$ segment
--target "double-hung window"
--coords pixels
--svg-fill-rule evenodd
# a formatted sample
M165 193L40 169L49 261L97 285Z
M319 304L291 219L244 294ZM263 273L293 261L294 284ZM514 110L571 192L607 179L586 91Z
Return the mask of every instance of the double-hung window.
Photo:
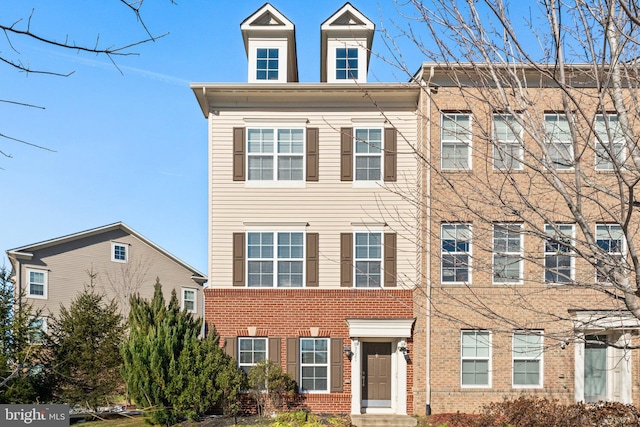
M197 313L197 293L195 289L183 288L182 291L182 309L192 313Z
M471 229L469 224L455 223L441 225L441 279L442 283L469 283L471 280L470 268L471 252Z
M383 257L382 250L382 233L376 232L355 232L355 287L382 287L382 261Z
M491 335L489 331L483 331L473 330L471 331L462 331L461 336L461 385L464 387L491 387Z
M621 226L616 224L596 224L596 243L608 259L599 259L596 278L599 283L612 282L614 272L619 269L619 265L622 261L625 255L625 237Z
M47 290L48 272L44 270L37 270L27 269L28 282L27 289L27 297L46 299L47 297Z
M512 382L514 387L542 387L542 381L543 377L542 372L543 338L541 332L537 331L535 332L517 332L513 334L513 350L512 354L513 370L513 377Z
M247 232L247 282L249 287L302 287L304 278L304 233L300 232Z
M247 128L247 135L248 179L256 181L302 181L304 177L304 128Z
M493 229L493 283L521 283L523 272L523 245L522 224L518 223L508 223L506 224L494 224Z
M358 79L358 48L353 48L348 47L344 48L336 48L336 80L341 80Z
M621 166L624 162L625 151L624 136L618 120L617 115L603 115L601 114L596 116L595 128L596 134L596 170L613 170L615 165Z
M301 392L329 392L329 340L326 338L300 338L300 379Z
M361 181L378 181L382 179L383 128L356 128L355 131L355 179Z
M256 51L257 58L256 65L256 80L260 81L267 80L278 80L279 58L279 48L257 48Z
M518 170L522 169L523 149L521 142L522 138L522 128L520 124L514 116L510 114L493 114L493 131L494 141L493 146L494 168L506 170Z
M574 224L554 224L556 225L545 224L545 232L548 237L545 239L544 253L545 283L570 283L573 279L573 264L574 260L571 247L574 234Z
M238 340L238 363L240 369L247 373L251 367L262 361L267 359L267 338L239 337Z
M443 113L441 127L441 165L442 169L457 170L464 170L471 169L471 142L472 138L471 127L471 114L447 113Z
M551 114L545 114L545 141L548 154L548 160L551 166L558 170L565 170L574 168L574 160L573 143L568 118L566 114L560 114L555 113Z

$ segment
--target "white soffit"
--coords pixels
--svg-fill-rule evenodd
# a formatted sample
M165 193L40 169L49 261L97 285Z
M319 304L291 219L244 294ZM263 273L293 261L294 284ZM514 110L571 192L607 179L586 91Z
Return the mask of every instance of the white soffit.
M415 319L411 318L409 319L346 319L349 329L349 333L350 337L365 338L380 338L384 337L395 338L407 338L411 337L411 329Z

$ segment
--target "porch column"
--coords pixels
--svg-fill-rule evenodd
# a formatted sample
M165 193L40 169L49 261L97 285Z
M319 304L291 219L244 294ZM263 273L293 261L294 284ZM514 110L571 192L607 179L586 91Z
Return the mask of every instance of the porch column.
M362 358L361 343L359 338L351 338L351 347L353 354L351 362L351 414L361 414L362 410L361 406L362 400L362 389L361 385L362 379L362 373L361 362Z

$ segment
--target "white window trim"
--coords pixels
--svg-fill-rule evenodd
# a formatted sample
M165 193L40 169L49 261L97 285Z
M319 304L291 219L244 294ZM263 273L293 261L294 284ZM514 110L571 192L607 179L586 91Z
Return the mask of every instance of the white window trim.
M306 257L307 250L306 237L306 231L299 226L283 226L276 229L268 226L256 226L252 227L248 227L245 233L245 249L246 253L245 260L245 287L253 289L301 289L306 287L306 270L307 266ZM302 261L302 286L290 287L278 287L278 262L277 251L278 247L277 238L279 233L302 233L302 258L281 258L285 260ZM255 259L249 259L248 248L249 241L248 237L249 233L272 233L274 238L273 241L273 258L269 258L273 263L273 286L249 286L249 270L248 266L250 260L259 261L268 260L263 258Z
M603 123L605 123L604 118L606 115L609 119L610 124L612 119L619 124L617 114L597 114L595 120L594 131L596 131L594 144L595 166L595 171L606 172L614 171L613 162L609 160L599 159L598 154L598 147L602 145L598 139L597 128L598 119L602 119ZM622 166L626 157L626 146L624 136L622 136L618 139L614 139L613 145L621 145L620 154L621 159L619 160ZM607 162L607 165L611 165L611 167L605 167L599 166L599 160ZM605 133L601 138L604 143L609 143L608 137ZM609 124L609 131L611 131L611 125Z
M567 254L567 256L570 256L570 281L575 280L575 258L574 253L571 249ZM571 231L570 235L566 235L567 238L569 238L569 243L573 245L575 238L575 224L557 224L557 226L571 226ZM543 281L545 284L554 285L554 284L561 285L567 284L567 282L552 282L546 280L546 273L547 269L543 267ZM546 252L546 238L543 242L544 260L545 264L547 256L553 256L554 253ZM556 235L552 228L550 224L545 224L545 233L549 235L553 232L555 237ZM547 231L548 227L551 231Z
M518 171L523 170L524 151L522 146L523 130L515 115L511 114L493 114L492 119L492 132L494 144L493 149L493 167L495 170L506 171ZM509 117L513 117L516 125L520 127L519 133L513 141L498 140L496 133L496 127L497 119L503 119ZM517 166L512 168L497 167L496 162L498 146L502 145L517 145L518 156L514 160Z
M193 310L187 310L188 312L193 313L197 313L198 311L198 293L197 289L193 288L186 287L182 287L181 290L181 309L184 310L186 305L185 291L191 291L194 293L193 306Z
M363 228L357 227L353 229L353 243L352 248L353 258L352 281L354 289L380 289L384 287L384 268L385 252L384 241L385 235L383 227ZM356 258L356 234L360 234L362 233L367 234L376 233L380 234L381 255L379 260L380 262L380 282L378 287L356 287L356 263L358 260L365 261L377 261L378 259L371 258L361 259Z
M268 38L262 39L256 38L252 38L249 40L248 57L248 83L255 83L269 84L278 83L287 83L287 65L288 61L287 42L285 38L280 39ZM265 48L278 49L278 80L257 80L257 48Z
M555 142L548 137L546 128L547 122L547 118L552 116L558 119L562 116L566 117L568 122L573 119L567 114L563 113L544 113L545 133L545 141L547 152L550 146ZM556 167L553 160L550 155L547 160L550 166L557 171L563 172L564 171L573 171L575 168L575 166L565 167ZM567 142L558 141L554 144L568 145L570 149L571 160L574 164L576 153L575 155L573 144L573 142L570 138Z
M350 84L357 83L366 83L368 73L366 60L367 56L366 47L366 38L345 40L335 38L327 40L327 83L333 83ZM349 78L345 79L336 79L337 61L337 48L357 48L358 52L358 78L356 79Z
M523 284L524 278L524 249L525 245L524 238L524 229L522 223L494 223L492 233L492 284L500 286L501 285L511 285L515 284L518 285ZM507 251L503 252L497 252L495 248L495 226L506 228L510 226L514 226L516 225L520 226L520 250L517 252L511 252ZM495 281L496 276L495 269L496 264L495 260L496 256L504 256L508 257L519 258L518 267L519 272L518 274L519 280L499 281Z
M472 170L472 156L473 124L473 116L471 113L459 112L443 112L440 116L440 157L441 159L440 164L441 170L448 171L468 171ZM452 140L446 140L443 138L444 132L444 121L445 117L454 117L457 116L469 116L469 139L465 140L460 139ZM461 144L466 143L467 147L467 159L468 167L445 167L443 163L443 147L445 143ZM457 119L453 120L457 122Z
M127 263L129 259L129 253L130 245L126 243L118 242L111 242L111 260L112 262L123 263ZM124 247L125 249L125 258L124 260L116 259L115 256L115 250L116 246Z
M238 367L241 368L245 366L250 368L256 365L258 363L241 363L241 356L240 358L241 350L241 343L240 345L241 340L249 340L253 341L257 340L261 340L265 342L265 360L269 360L269 340L265 337L261 337L243 336L237 338L237 353L236 358L237 356ZM255 350L251 351L255 354Z
M331 387L331 340L327 337L301 337L299 340L299 352L298 356L299 364L300 394L325 394L330 393ZM303 366L326 366L327 371L327 386L326 390L307 390L302 388L302 380L303 376L302 373L303 369L302 356L302 340L325 340L327 344L327 360L326 364L306 364Z
M372 184L377 187L384 183L384 160L385 134L384 127L379 124L366 125L362 124L359 124L353 128L353 140L352 144L353 160L352 168L353 172L353 182L355 186L361 185L362 186L371 186ZM381 135L380 144L380 152L376 154L366 153L358 154L356 151L356 146L357 140L356 136L357 130L380 130ZM356 178L357 173L356 166L358 157L372 157L375 156L380 156L380 178L377 180L360 180Z
M36 299L48 299L48 270L39 269L35 268L26 268L26 297ZM42 273L44 274L43 295L31 294L31 287L30 274L31 272Z
M534 389L543 388L544 384L544 340L543 331L539 330L534 331L515 331L512 335L512 387L519 389ZM515 360L535 361L539 361L539 380L537 385L520 385L514 383L515 369ZM515 348L515 341L516 335L532 335L536 334L540 336L540 355L534 358L528 357L516 357Z
M457 222L452 222L450 223L444 223L440 224L440 283L443 284L449 285L472 284L472 262L473 258L472 254L473 248L473 232L471 223ZM445 252L442 247L442 229L444 225L459 225L466 226L469 232L470 238L468 242L469 251L465 252ZM468 272L467 271L468 281L445 281L443 271L444 273L443 256L446 255L456 255L458 254L467 254L468 260L467 266Z
M246 178L245 182L245 186L250 187L263 187L304 188L306 185L306 163L307 157L306 148L307 128L298 124L286 125L288 124L252 124L246 126L246 134L244 143L246 148L245 157L246 158L245 173ZM258 129L262 130L266 129L273 130L274 134L273 149L273 153L249 153L249 130ZM278 153L278 130L302 130L302 153ZM256 180L249 179L249 158L258 156L271 156L273 159L273 175L271 180L260 179ZM300 180L278 180L279 157L290 156L302 157L302 176Z
M461 330L460 337L460 345L459 349L460 353L460 384L461 388L480 389L487 389L492 387L492 332L488 330L471 330ZM465 332L488 333L488 358L487 356L488 364L488 384L484 385L466 385L462 383L462 364L463 360L485 360L485 358L463 358L462 353L462 337Z

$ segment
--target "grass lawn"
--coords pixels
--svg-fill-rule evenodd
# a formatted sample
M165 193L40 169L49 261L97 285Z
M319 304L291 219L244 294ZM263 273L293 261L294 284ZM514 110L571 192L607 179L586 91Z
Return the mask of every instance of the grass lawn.
M141 416L132 418L126 417L118 417L118 418L101 421L100 420L82 423L73 424L77 426L96 427L127 427L146 426L150 425L146 424Z

